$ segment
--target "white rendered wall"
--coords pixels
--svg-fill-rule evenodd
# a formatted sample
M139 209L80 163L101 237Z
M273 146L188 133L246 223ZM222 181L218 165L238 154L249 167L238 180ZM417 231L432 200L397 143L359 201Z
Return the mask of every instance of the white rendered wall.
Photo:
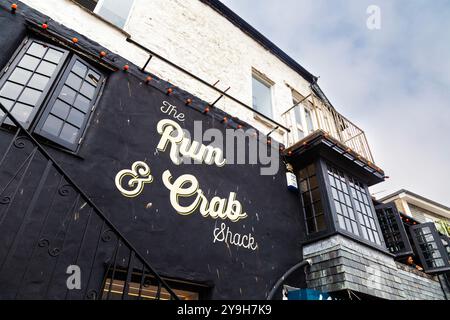
M211 83L221 80L217 87L223 90L231 86L229 94L249 105L252 105L252 67L262 73L275 83L272 88L274 120L286 125L289 123L280 115L293 104L290 86L304 96L310 94L309 83L297 73L218 13L198 0L136 0L129 19L124 29L135 40ZM126 35L81 8L69 0L22 0L22 2L50 17L54 20L82 34L141 67L149 56L145 52L125 41ZM186 90L207 101L212 102L218 97L217 93L165 64L157 59L153 59L146 70L151 72L181 88ZM265 133L272 129L254 118L254 113L225 98L217 106L235 116L250 123ZM278 140L285 141L285 137L277 136Z

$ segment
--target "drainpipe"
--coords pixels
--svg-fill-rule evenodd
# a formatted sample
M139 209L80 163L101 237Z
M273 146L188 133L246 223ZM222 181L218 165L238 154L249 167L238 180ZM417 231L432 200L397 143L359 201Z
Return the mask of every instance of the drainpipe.
M270 292L267 298L267 300L273 300L274 297L276 293L282 284L290 275L301 267L310 266L312 265L312 260L310 259L306 259L297 264L288 270L276 283Z

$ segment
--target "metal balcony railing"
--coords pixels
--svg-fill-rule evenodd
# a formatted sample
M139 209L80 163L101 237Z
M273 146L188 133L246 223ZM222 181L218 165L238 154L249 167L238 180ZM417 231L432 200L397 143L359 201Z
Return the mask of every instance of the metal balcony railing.
M6 114L14 124L10 130L0 130L0 299L179 299L175 293L125 237L66 173L61 167L20 123L0 103L0 114ZM74 266L81 270L80 287L71 287L69 278ZM76 280L71 284L76 286Z
M325 132L348 148L349 150L356 153L370 163L374 164L374 160L364 131L357 126L341 114L337 112L317 85L312 85L311 88L314 92L301 100L282 114L287 123L295 123L293 113L295 108L300 108L306 104L311 113L312 120L314 127L314 131L320 130ZM296 144L300 142L295 136L294 124L293 124L287 138L288 147ZM308 139L307 135L304 139Z
M339 141L350 149L364 158L369 162L374 163L374 160L364 131L342 115L337 112L334 108L322 107L315 107L315 114L319 128L330 134L331 136Z

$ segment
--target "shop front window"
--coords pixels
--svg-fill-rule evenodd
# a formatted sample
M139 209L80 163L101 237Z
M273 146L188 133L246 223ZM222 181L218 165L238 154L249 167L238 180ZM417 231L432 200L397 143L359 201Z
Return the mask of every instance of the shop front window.
M110 268L104 281L101 298L103 300L170 300L173 298L167 290L161 286L157 280L152 276L147 274L143 274L139 272L133 272L129 280L127 280L127 272L122 269L118 269ZM206 286L194 283L169 279L164 279L169 286L180 300L198 300L207 298L210 288Z

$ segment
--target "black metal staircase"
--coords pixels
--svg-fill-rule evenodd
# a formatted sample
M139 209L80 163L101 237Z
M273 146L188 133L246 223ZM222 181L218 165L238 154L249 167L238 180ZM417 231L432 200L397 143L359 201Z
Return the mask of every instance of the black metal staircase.
M29 132L0 104L0 114L6 114L14 125L8 130L0 130L0 299L178 299L176 294L143 257L78 186Z

